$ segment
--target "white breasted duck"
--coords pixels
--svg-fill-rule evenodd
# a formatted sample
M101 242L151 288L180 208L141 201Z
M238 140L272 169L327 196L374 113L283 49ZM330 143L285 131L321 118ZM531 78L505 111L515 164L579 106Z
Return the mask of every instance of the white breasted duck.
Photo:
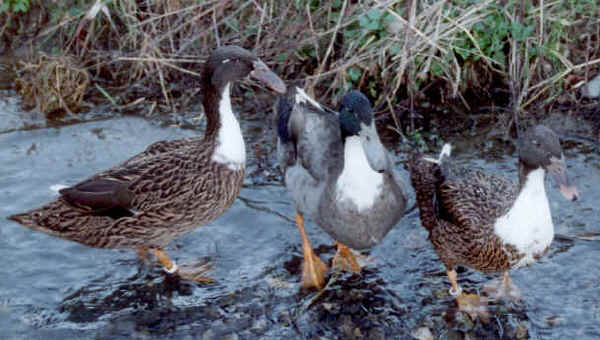
M221 216L233 203L241 190L245 169L245 148L239 124L232 110L230 99L230 89L233 82L248 76L263 83L273 90L284 94L286 90L285 83L251 52L236 46L228 46L215 49L205 64L202 82L203 90L203 104L208 124L203 137L157 142L151 145L143 152L115 167L97 174L72 187L61 190L57 199L39 208L9 217L24 226L93 247L104 248L137 248L140 254L145 256L150 249L166 271L190 280L207 281L200 271L186 271L178 268L162 249L167 244L174 239Z
M394 173L386 149L382 144L376 130L371 105L367 98L358 91L350 91L343 97L339 113L327 109L312 99L300 88L290 86L286 95L281 97L278 109L278 146L280 165L284 172L284 181L295 202L297 210L296 222L302 237L304 261L303 265L302 284L304 288L315 287L320 288L324 286L327 267L314 253L304 230L304 216L308 217L337 241L338 250L333 265L360 273L360 267L350 249L366 249L378 244L404 214L406 202L405 193Z
M450 145L446 143L437 161L418 155L411 162L411 182L415 189L422 224L429 232L429 238L441 260L445 264L452 288L449 292L457 298L460 309L470 312L482 310L477 296L463 294L457 283L456 265L463 265L485 272L503 272L502 289L510 295L511 284L508 273L510 269L530 264L544 255L549 248L554 234L552 219L544 184L545 173L549 172L563 195L572 202L578 198L577 188L569 185L563 153L557 135L546 127L539 125L526 131L521 137L519 145L519 183L515 184L506 178L476 170L461 167L455 164L450 156Z

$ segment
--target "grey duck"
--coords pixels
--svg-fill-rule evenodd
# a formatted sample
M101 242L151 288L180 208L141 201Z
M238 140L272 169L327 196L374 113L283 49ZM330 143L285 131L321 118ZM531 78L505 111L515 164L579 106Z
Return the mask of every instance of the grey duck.
M473 313L482 310L479 299L476 295L463 294L457 282L456 265L464 265L485 272L503 272L499 295L515 293L508 275L508 270L533 263L547 252L554 235L552 219L544 185L545 172L550 173L565 198L574 201L579 197L575 187L569 184L563 154L557 135L549 128L539 125L529 129L521 136L519 144L519 184L514 183L503 177L458 166L450 156L450 144L445 144L437 160L418 155L413 158L410 165L411 181L415 189L422 224L429 232L429 238L446 269L451 285L450 294L455 296L461 309Z
M289 86L287 94L281 97L278 106L278 149L280 165L284 173L284 182L292 196L297 209L296 222L301 235L304 260L301 286L323 288L328 268L314 253L305 232L303 216L307 216L336 240L338 250L334 259L334 266L356 272L361 270L349 247L360 250L377 245L405 213L406 195L401 180L394 171L386 150L382 144L376 130L370 101L360 91L350 91L343 97L339 113L329 110L312 99L301 88Z
M226 46L214 50L206 62L202 78L203 104L207 121L206 129L203 137L157 142L118 166L94 175L72 187L60 190L60 197L40 208L8 217L24 226L89 246L101 248L137 248L141 256L145 256L150 249L167 272L175 273L184 278L199 281L206 281L201 272L185 271L172 262L162 248L174 239L212 221L223 214L233 203L241 190L245 169L245 147L239 124L232 110L230 98L231 83L247 76L263 83L276 92L285 93L286 89L284 82L259 59L247 50L236 46Z

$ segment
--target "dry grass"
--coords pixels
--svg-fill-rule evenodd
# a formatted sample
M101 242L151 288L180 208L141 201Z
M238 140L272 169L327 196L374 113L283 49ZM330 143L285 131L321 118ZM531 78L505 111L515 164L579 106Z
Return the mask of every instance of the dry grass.
M41 55L36 62L22 62L15 83L18 93L22 97L25 104L33 107L38 111L45 113L51 113L61 109L65 110L71 114L80 110L83 97L90 83L90 79L86 69L75 66L76 62L72 58L64 57L49 57Z
M416 111L419 104L446 105L453 102L472 110L472 98L464 97L467 92L490 93L491 86L504 86L512 113L558 101L565 86L578 86L600 68L600 14L567 12L561 1L536 1L535 6L503 5L491 0L469 4L465 1L424 0L348 1L209 0L200 2L187 0L169 0L149 1L116 0L112 2L90 1L74 14L65 10L36 34L34 39L60 47L61 54L77 59L88 73L94 86L88 87L86 95L105 98L118 110L141 110L146 113L184 109L197 100L198 90L197 81L201 63L216 45L237 44L253 50L286 80L302 80L310 93L329 105L335 105L341 91L353 87L366 93L381 111L394 112L401 110ZM483 43L485 35L477 25L493 23L494 20L535 24L535 32L522 41L509 34L498 39L507 59L495 58ZM541 53L539 49L554 38L557 23L564 24L565 36L576 34L575 49L559 36L556 44ZM587 35L580 35L583 26Z

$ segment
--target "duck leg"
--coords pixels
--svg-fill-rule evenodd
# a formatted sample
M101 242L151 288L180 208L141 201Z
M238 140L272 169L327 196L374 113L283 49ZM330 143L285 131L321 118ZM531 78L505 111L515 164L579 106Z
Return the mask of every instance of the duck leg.
M360 274L361 268L352 250L345 245L339 242L334 242L337 247L337 251L334 257L333 262L333 267L341 271L346 271L355 273Z
M503 299L507 299L516 302L520 301L520 291L518 287L514 284L510 278L508 270L502 273L501 278L497 280L493 280L491 283L487 284L482 289L487 293L489 297L495 300Z
M196 282L201 283L210 283L215 281L213 279L202 275L212 267L208 265L194 266L188 266L178 267L176 263L170 259L164 250L160 249L152 249L153 253L156 257L158 261L163 267L166 272L170 274L174 274L178 275L182 279Z
M136 248L138 256L142 262L144 264L148 262L148 248L144 247L140 247Z
M315 287L318 289L322 289L325 284L325 276L328 270L327 266L322 261L314 252L305 232L303 216L297 212L296 219L297 226L302 238L302 244L304 261L302 267L302 287L307 288Z
M480 317L486 318L489 316L486 305L487 305L486 301L482 300L478 295L474 294L467 294L463 292L461 287L457 284L457 272L453 269L449 269L451 270L447 270L447 275L450 281L452 288L448 291L455 299L457 303L459 311L465 312L474 320Z

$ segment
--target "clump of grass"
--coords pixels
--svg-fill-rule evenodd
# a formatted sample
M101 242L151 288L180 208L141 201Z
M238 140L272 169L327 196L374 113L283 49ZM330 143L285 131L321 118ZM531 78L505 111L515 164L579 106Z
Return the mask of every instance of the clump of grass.
M33 107L38 111L48 114L61 110L65 110L71 114L80 110L82 106L82 100L90 83L90 81L87 71L83 68L75 66L78 65L73 58L65 57L50 57L41 55L36 62L22 62L15 80L16 89L26 105Z

